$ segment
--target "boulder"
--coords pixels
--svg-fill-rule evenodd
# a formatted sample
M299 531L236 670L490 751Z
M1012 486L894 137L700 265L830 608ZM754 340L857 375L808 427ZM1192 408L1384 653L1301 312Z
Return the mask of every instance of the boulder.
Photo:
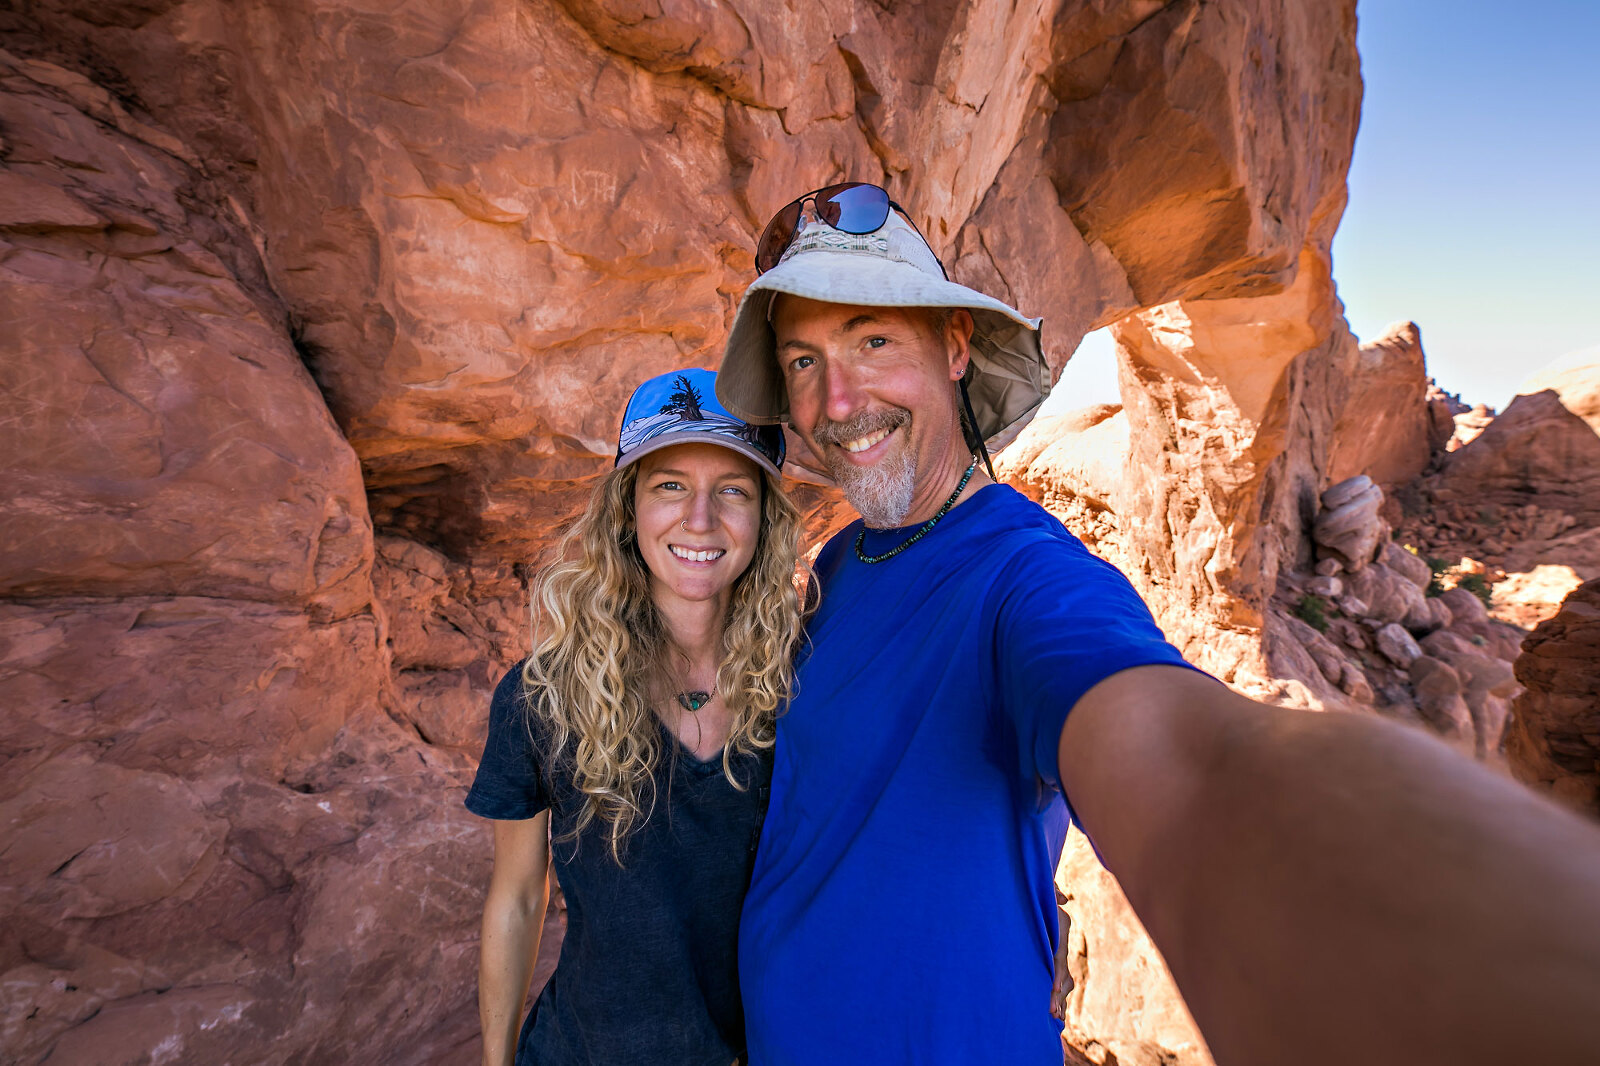
M1411 616L1427 611L1425 598L1413 583L1392 571L1382 563L1375 563L1347 576L1346 584L1349 594L1366 606L1366 610L1358 615L1386 622L1401 622Z
M1438 597L1450 612L1453 625L1467 625L1487 622L1489 617L1487 608L1479 597L1467 589L1457 587L1446 591Z
M1381 338L1361 343L1351 354L1346 373L1350 386L1333 429L1333 440L1328 459L1328 477L1335 481L1363 474L1380 486L1395 487L1408 483L1422 473L1432 454L1433 413L1425 399L1429 385L1419 327L1411 321L1392 324Z
M1376 630L1374 638L1377 649L1388 659L1398 667L1406 668L1423 654L1417 643L1407 631L1397 624L1389 623Z
M1383 502L1383 492L1365 475L1358 475L1331 487L1321 495L1323 509L1317 516L1313 531L1319 555L1337 558L1346 570L1353 573L1362 569L1371 561L1385 533L1385 527L1379 512Z
M1521 508L1532 502L1541 509L1569 514L1589 525L1600 523L1600 435L1577 415L1567 409L1554 389L1518 397L1479 436L1447 457L1438 476L1430 481L1436 496L1469 500L1477 507Z
M1563 407L1586 422L1596 433L1600 435L1600 345L1577 350L1555 360L1531 376L1518 387L1518 394L1535 394L1547 390L1555 392Z
M1429 436L1430 454L1436 454L1445 450L1455 432L1455 416L1465 413L1471 409L1460 400L1459 395L1449 393L1441 388L1430 377L1426 394L1429 423Z
M1377 558L1392 571L1407 579L1421 590L1427 590L1433 579L1433 573L1427 562L1412 551L1407 550L1393 541L1384 542Z
M1306 586L1307 591L1327 599L1337 600L1343 593L1343 584L1339 578L1331 576L1317 576L1307 581Z
M1505 745L1512 773L1519 779L1550 791L1558 800L1590 816L1600 818L1600 579L1587 582L1568 596L1560 611L1529 634L1515 665L1515 677L1525 688L1513 701Z
M1346 661L1340 687L1353 701L1363 704L1370 704L1374 698L1374 692L1364 671L1354 662Z

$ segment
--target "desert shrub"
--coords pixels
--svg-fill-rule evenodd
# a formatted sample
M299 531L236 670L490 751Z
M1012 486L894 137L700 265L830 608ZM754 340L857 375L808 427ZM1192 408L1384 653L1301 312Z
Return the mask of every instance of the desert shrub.
M1490 606L1491 592L1488 584L1483 574L1465 574L1457 581L1457 587L1465 589L1477 596L1486 606Z
M1327 603L1321 596L1311 593L1306 593L1300 598L1293 611L1295 616L1319 632L1326 633L1329 624L1326 615Z
M1449 565L1446 561L1433 557L1425 557L1430 570L1430 580L1425 590L1425 597L1437 597L1447 590L1441 579L1442 574L1448 569Z

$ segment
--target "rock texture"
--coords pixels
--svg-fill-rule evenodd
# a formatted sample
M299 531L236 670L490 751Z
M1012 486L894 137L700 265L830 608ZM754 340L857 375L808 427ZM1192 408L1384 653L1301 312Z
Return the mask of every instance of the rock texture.
M1564 602L1558 614L1542 623L1526 640L1516 664L1516 677L1526 688L1514 703L1507 747L1512 772L1520 779L1550 791L1557 799L1588 815L1600 817L1600 581L1591 581L1576 589Z
M1209 1066L1211 1060L1202 1037L1179 996L1174 996L1171 975L1115 880L1100 863L1084 834L1074 828L1069 834L1057 876L1058 893L1072 922L1067 943L1068 971L1076 984L1066 1003L1064 1036L1068 1066Z
M1591 347L1570 353L1556 360L1533 375L1518 388L1518 394L1534 394L1549 390L1554 391L1565 408L1585 421L1596 433L1600 435L1600 347Z
M1385 496L1366 474L1361 474L1337 483L1321 494L1322 509L1316 519L1312 532L1319 559L1333 559L1345 573L1357 573L1371 563L1385 532L1379 513Z
M1450 435L1449 421L1428 398L1430 382L1426 373L1420 328L1413 322L1394 323L1381 338L1359 344L1343 372L1351 391L1333 427L1327 477L1336 483L1355 476L1366 476L1383 487L1393 487L1408 483L1423 472L1434 452L1443 448Z
M1551 389L1519 395L1501 416L1485 418L1471 439L1443 454L1420 480L1405 489L1406 511L1400 521L1400 538L1440 564L1450 582L1472 573L1492 588L1491 609L1497 619L1528 628L1554 615L1566 594L1580 582L1600 576L1600 434L1581 418L1586 396L1600 388L1600 375L1582 360L1569 360L1557 378L1565 391Z
M1430 484L1433 499L1440 502L1469 501L1479 507L1519 508L1530 503L1571 515L1590 526L1600 520L1600 435L1564 406L1554 389L1518 396L1479 436L1447 457L1440 473Z
M42 0L0 11L0 432L14 489L0 504L0 755L8 845L0 860L1 1045L16 1062L470 1062L476 917L488 861L486 830L459 810L490 682L521 654L525 571L608 457L617 408L639 378L680 366L714 364L764 218L797 190L847 177L888 182L960 278L1047 316L1047 352L1059 368L1087 329L1120 321L1128 409L1083 431L1138 444L1122 469L1053 457L1077 500L1115 501L1128 565L1192 655L1233 678L1267 677L1259 650L1278 564L1296 555L1325 474L1325 445L1296 420L1308 397L1337 394L1338 365L1354 351L1327 270L1360 99L1353 0L1310 6L1275 0L773 5L637 5L616 0L446 0L376 7L319 0ZM1078 1043L1195 1057L1170 990L1152 967L1148 1011L1114 1018L1085 1006ZM1131 941L1112 908L1094 931L1083 1003L1102 1005ZM801 488L813 530L842 521L835 498Z

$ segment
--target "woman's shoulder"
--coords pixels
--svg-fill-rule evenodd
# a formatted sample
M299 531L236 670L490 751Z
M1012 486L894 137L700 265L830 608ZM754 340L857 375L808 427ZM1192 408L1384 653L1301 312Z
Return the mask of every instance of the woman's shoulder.
M524 677L526 659L513 664L501 677L494 690L491 703L491 716L496 717L507 717L521 714L527 705L526 688Z
M491 701L490 716L491 728L514 728L528 738L536 754L542 754L548 740L548 728L541 715L536 712L533 690L526 679L527 660L521 660L507 670L496 685Z

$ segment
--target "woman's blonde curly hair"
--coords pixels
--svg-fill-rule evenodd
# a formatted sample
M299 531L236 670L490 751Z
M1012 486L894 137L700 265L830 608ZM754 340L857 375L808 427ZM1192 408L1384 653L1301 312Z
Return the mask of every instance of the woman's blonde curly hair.
M609 473L595 488L588 505L563 536L555 558L535 579L533 595L534 651L523 667L525 709L548 727L547 773L569 774L584 803L570 836L575 838L596 819L607 825L612 856L620 863L623 843L635 824L648 817L655 801L653 772L663 754L661 732L652 705L670 696L669 637L649 591L650 576L636 542L635 497L638 463ZM733 772L732 758L773 746L775 716L793 691L793 659L803 632L796 574L801 515L772 476L763 471L762 510L756 549L749 567L733 584L715 687L735 716L722 756L724 774L737 789L748 787Z

